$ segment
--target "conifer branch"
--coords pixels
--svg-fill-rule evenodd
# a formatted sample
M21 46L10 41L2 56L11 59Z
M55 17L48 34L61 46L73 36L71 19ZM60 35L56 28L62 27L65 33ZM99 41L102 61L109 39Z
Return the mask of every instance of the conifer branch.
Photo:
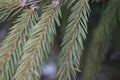
M101 66L104 59L104 56L107 51L111 37L114 32L115 28L120 27L118 26L119 22L117 20L117 16L118 18L117 14L120 8L120 0L111 0L108 5L105 11L103 12L102 17L102 18L99 25L96 29L93 35L93 39L90 41L92 41L90 47L89 45L89 50L87 60L86 66L84 70L84 75L82 80L95 80L99 79L99 75ZM111 14L108 14L109 13Z
M17 1L11 2L13 1L9 2L10 1L6 2L2 1L0 3L0 23L2 23L9 20L14 17L18 14L20 14L20 10L21 11L25 8L30 8L30 4L31 6L32 4L41 2L42 0L37 1L39 0L33 1L31 0L27 2L21 1Z
M15 75L16 69L17 68L19 64L18 64L20 59L22 55L23 46L24 46L27 40L28 36L28 35L30 32L30 28L38 22L36 22L37 20L38 19L36 16L37 19L35 19L36 11L34 10L25 10L23 14L19 16L21 18L18 18L16 22L14 23L16 23L11 29L11 31L4 41L2 46L0 48L0 53L1 51L0 58L0 68L1 70L4 66L3 73L3 78L3 79L7 80L9 79L5 77L10 75L10 77L12 80L14 73ZM6 73L6 70L10 70L11 71L10 73L8 72ZM11 61L15 61L15 63L11 63ZM4 75L5 74L7 74L9 75ZM8 67L9 65L9 69Z
M72 7L72 11L73 11L68 20L69 20L69 23L66 29L65 35L63 41L62 45L62 49L59 63L60 67L59 71L58 72L58 79L61 80L67 80L67 79L71 80L71 74L74 78L75 80L76 70L79 71L80 71L79 69L80 63L79 65L80 58L81 52L82 54L83 46L83 39L87 38L86 37L87 29L87 24L86 22L88 21L87 17L89 12L89 8L87 0L80 0L75 4L76 5Z
M41 68L43 64L44 64L51 52L51 48L53 44L55 35L56 35L56 30L55 26L57 26L54 24L61 25L58 23L60 23L59 19L61 14L60 7L59 5L53 4L48 6L44 9L44 12L40 18L40 20L38 24L32 28L31 35L24 48L24 54L21 60L21 64L17 70L17 72L14 78L16 79L14 80L28 80L29 77L32 77L33 78L33 73L35 77L35 75L37 75L34 73L38 73L41 75ZM38 67L40 72L40 73L37 70ZM38 75L39 79L40 79L40 76L39 76ZM35 78L34 79L35 80Z
M22 10L21 5L20 4L22 3L18 2L10 3L0 2L0 23L2 23L9 20L17 14Z
M68 10L70 6L71 8L71 5L75 2L77 2L77 0L63 0L63 4L67 4L67 8Z
M58 29L60 29L55 26L61 26L62 23L63 34L61 35L64 35L61 46L61 54L60 54L58 63L59 67L58 71L57 76L56 76L58 80L76 80L76 76L77 72L80 72L80 65L82 61L81 58L82 52L84 48L84 41L88 32L87 31L87 26L88 18L90 15L90 10L89 6L88 1L98 2L104 0L52 0L52 4L50 6L50 0L0 0L0 24L10 20L14 18L15 21L8 35L0 46L0 70L2 70L2 80L41 80L42 70L43 67L46 62L53 52L54 40L56 33L59 33ZM102 15L102 18L99 25L95 30L95 32L91 41L92 41L90 47L89 45L87 61L84 71L83 80L95 80L99 78L100 67L103 60L104 60L104 56L109 46L109 43L111 39L111 36L114 36L113 32L114 33L118 34L116 29L120 30L119 29L120 15L120 0L111 0L108 5L108 6ZM42 13L40 10L40 15L38 9L42 9ZM40 8L41 3L44 7ZM60 18L63 17L61 21ZM62 8L62 12L61 14L61 10ZM1 80L1 75L0 78Z

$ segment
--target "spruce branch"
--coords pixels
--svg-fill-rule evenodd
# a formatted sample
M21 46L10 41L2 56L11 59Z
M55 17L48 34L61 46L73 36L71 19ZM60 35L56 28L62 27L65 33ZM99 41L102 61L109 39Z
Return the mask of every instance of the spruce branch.
M69 8L73 3L77 1L78 0L63 0L63 3L66 4L67 4L67 8Z
M72 7L71 11L73 11L70 16L68 20L68 26L66 27L66 31L64 36L62 45L62 49L60 57L59 64L60 65L59 68L60 68L58 72L58 80L67 80L67 79L71 80L71 74L74 78L75 80L76 71L81 71L79 70L80 62L79 64L81 53L82 55L83 45L83 40L87 39L86 38L87 29L87 25L88 17L87 19L89 12L90 14L89 4L88 6L88 1L86 0L80 0Z
M11 3L5 2L1 1L3 2L0 2L0 23L2 23L9 20L21 11L21 7L20 2L16 2L12 3L11 1Z
M4 70L2 71L3 75L3 80L10 80L8 79L12 80L17 68L19 64L18 64L22 55L23 47L25 44L27 40L28 36L30 32L31 27L35 25L36 24L38 19L36 10L35 10L29 9L31 10L24 10L23 12L16 21L14 26L12 27L10 32L9 33L9 34L3 42L1 47L0 48L0 53L1 51L0 58L0 69ZM8 72L5 71L9 70L8 71Z
M93 39L90 41L92 41L90 47L89 45L89 50L87 60L86 66L84 70L84 75L82 80L97 80L99 78L99 74L102 63L104 59L104 56L107 51L109 44L110 41L112 37L112 35L115 31L116 28L120 26L118 26L119 22L117 20L118 15L117 17L117 15L119 11L120 7L120 0L111 0L108 5L105 11L103 12L102 17L102 18L99 25L95 30L95 31L93 35ZM108 14L109 13L111 14Z
M42 72L41 69L42 66L48 58L49 54L50 55L52 47L54 42L54 38L56 34L56 30L55 26L57 26L54 24L60 25L60 23L59 19L61 15L61 13L60 6L56 3L51 4L53 5L47 5L49 6L45 7L43 11L44 11L40 18L40 20L38 24L33 27L31 32L30 37L26 44L24 48L24 55L22 57L20 64L20 66L18 67L16 75L14 77L15 80L28 80L32 79L37 80L37 78L40 79L41 73Z
M0 23L2 23L6 21L8 21L13 18L18 14L20 14L21 11L26 8L29 9L27 8L31 9L31 5L33 5L33 4L41 2L43 0L38 0L40 1L36 0L36 1L31 0L21 1L17 1L17 0L13 2L12 1L8 2L10 1L6 2L8 1L0 1Z

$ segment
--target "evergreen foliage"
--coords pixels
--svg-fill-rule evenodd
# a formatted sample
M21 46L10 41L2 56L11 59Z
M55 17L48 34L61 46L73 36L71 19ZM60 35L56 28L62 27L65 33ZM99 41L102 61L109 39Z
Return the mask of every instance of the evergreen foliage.
M63 39L62 48L60 56L59 65L60 65L59 68L60 66L58 73L59 78L57 79L62 80L67 80L67 79L71 80L71 73L75 79L76 71L81 71L79 70L80 62L79 63L82 52L83 48L83 40L87 39L86 38L87 30L87 23L86 23L88 20L87 16L89 15L90 10L88 4L88 2L84 0L79 0L71 9L72 13L70 15L68 19L68 24L66 28L65 34Z
M120 7L120 0L111 0L108 4L107 8L106 8L101 17L102 18L100 22L98 27L96 28L92 37L93 37L90 44L88 54L87 63L84 71L84 75L82 80L98 80L99 78L99 73L101 69L101 66L105 56L105 54L107 51L109 47L110 41L114 36L113 34L116 33L116 28L117 30L120 24L120 22L119 24L120 20L117 19L120 17L119 15L120 9L119 11ZM109 13L111 14L108 14Z
M18 14L16 13L20 12L21 8L19 7L21 7L19 3L15 2L13 3L9 3L11 4L7 3L1 2L2 5L0 5L0 23L5 22L3 21L10 20L13 16L14 18L15 14ZM13 12L14 12L14 13L13 14Z
M0 77L3 80L42 80L42 68L46 63L52 54L54 49L54 43L56 42L55 38L60 35L56 34L59 30L56 28L60 27L61 29L61 35L63 35L62 42L60 48L61 48L58 60L58 66L59 68L57 74L56 73L57 80L76 80L76 76L77 72L81 72L81 59L84 48L84 43L87 37L88 31L87 23L89 20L91 10L90 9L89 4L89 0L34 0L0 0L0 23L4 23L14 18L13 26L10 29L10 31L4 41L1 43L0 48L0 71L2 71L2 77ZM104 60L104 56L109 46L110 40L114 37L113 33L115 33L116 29L118 29L120 21L120 0L110 0L110 1L102 15L101 18L100 22L98 26L93 33L92 39L89 46L89 50L85 52L87 52L88 56L86 56L87 63L83 63L87 66L83 69L84 74L82 79L85 80L97 80L99 77L100 68L103 60ZM102 1L100 0L92 0L90 1L97 2Z

